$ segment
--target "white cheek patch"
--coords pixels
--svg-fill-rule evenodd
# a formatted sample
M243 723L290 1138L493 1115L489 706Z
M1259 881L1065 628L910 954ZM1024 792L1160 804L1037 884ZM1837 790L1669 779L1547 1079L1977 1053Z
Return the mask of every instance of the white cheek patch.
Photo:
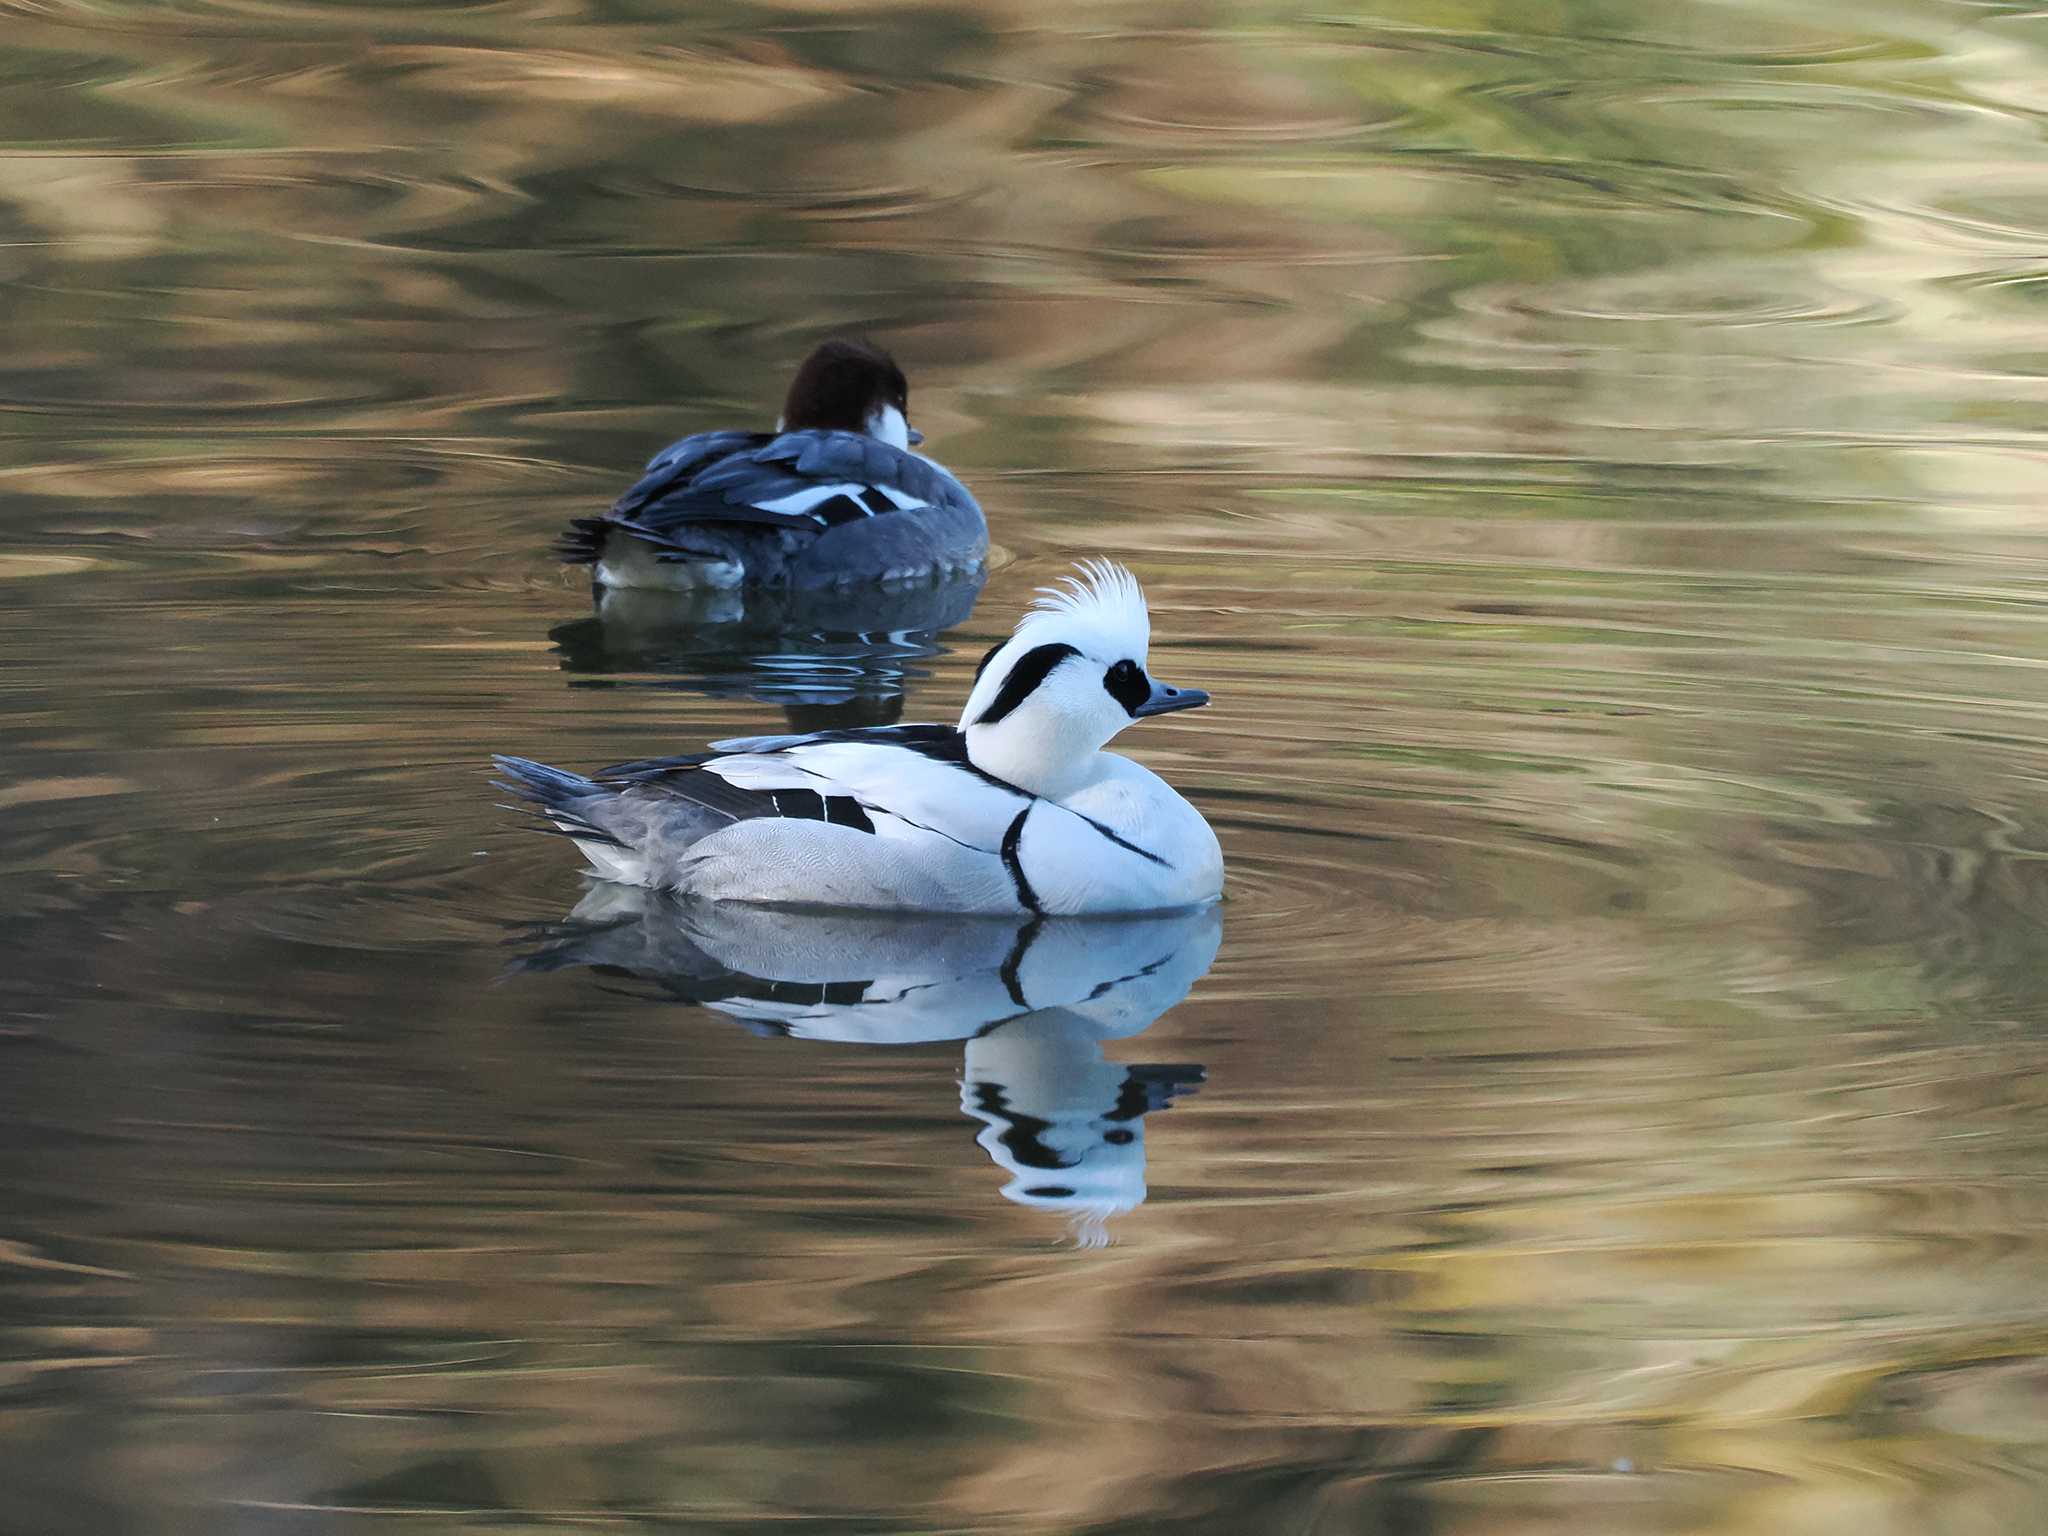
M902 412L893 405L886 404L876 408L868 417L866 428L869 435L900 450L907 450L909 446L909 429Z

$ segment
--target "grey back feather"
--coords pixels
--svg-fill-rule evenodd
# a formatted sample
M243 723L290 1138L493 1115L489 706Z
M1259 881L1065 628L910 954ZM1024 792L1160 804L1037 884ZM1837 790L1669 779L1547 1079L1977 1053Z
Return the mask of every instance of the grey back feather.
M817 531L827 524L821 513L767 510L767 505L818 486L842 484L892 488L936 507L979 513L979 506L963 485L942 467L859 432L809 430L773 435L715 431L686 438L657 455L642 478L615 503L611 515L658 533L689 523L721 522Z

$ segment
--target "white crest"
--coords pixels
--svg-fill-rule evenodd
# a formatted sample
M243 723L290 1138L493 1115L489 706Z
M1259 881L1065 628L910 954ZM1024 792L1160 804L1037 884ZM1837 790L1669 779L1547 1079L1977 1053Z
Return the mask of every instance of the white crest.
M1080 575L1061 576L1058 586L1040 588L1031 608L1020 619L1013 634L1016 639L1048 640L1065 638L1074 644L1076 631L1098 640L1101 659L1113 661L1128 658L1143 664L1149 647L1149 611L1138 581L1127 568L1107 560L1093 559L1080 563Z
M1105 666L1126 658L1144 667L1149 647L1149 611L1139 583L1127 568L1107 560L1093 559L1079 563L1079 574L1060 577L1058 585L1039 589L1031 607L1019 618L1010 640L988 661L970 693L960 721L963 729L986 710L1019 658L1040 644L1070 643Z

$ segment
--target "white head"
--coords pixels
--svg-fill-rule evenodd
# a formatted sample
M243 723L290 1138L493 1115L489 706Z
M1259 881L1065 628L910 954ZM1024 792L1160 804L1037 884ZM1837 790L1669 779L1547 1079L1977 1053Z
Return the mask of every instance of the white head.
M1065 576L1059 588L1044 588L1009 638L985 655L960 719L970 760L981 769L1037 794L1058 798L1087 780L1094 755L1133 720L1207 704L1207 693L1155 683L1146 672L1150 619L1142 591L1128 569L1097 559L1083 564L1081 577Z

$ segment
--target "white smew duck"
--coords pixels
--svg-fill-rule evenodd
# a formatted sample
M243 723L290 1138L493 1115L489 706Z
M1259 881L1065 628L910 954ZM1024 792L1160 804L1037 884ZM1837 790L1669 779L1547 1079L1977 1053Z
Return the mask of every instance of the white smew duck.
M888 353L862 340L836 339L818 346L797 371L775 432L713 431L687 436L661 451L604 517L574 519L557 544L565 563L590 565L599 587L691 590L762 586L813 587L922 579L975 569L987 556L987 523L972 494L942 465L907 451L923 437L907 425L908 381Z
M1198 905L1220 896L1223 872L1218 840L1199 812L1150 770L1101 747L1135 720L1207 704L1207 693L1163 685L1148 677L1149 614L1137 581L1121 566L1094 560L1058 589L1044 589L1011 636L985 655L957 727L913 724L716 742L711 753L622 764L586 777L514 757L496 757L507 788L579 845L597 874L624 883L672 889L693 897L786 906L1054 915L1161 911Z

